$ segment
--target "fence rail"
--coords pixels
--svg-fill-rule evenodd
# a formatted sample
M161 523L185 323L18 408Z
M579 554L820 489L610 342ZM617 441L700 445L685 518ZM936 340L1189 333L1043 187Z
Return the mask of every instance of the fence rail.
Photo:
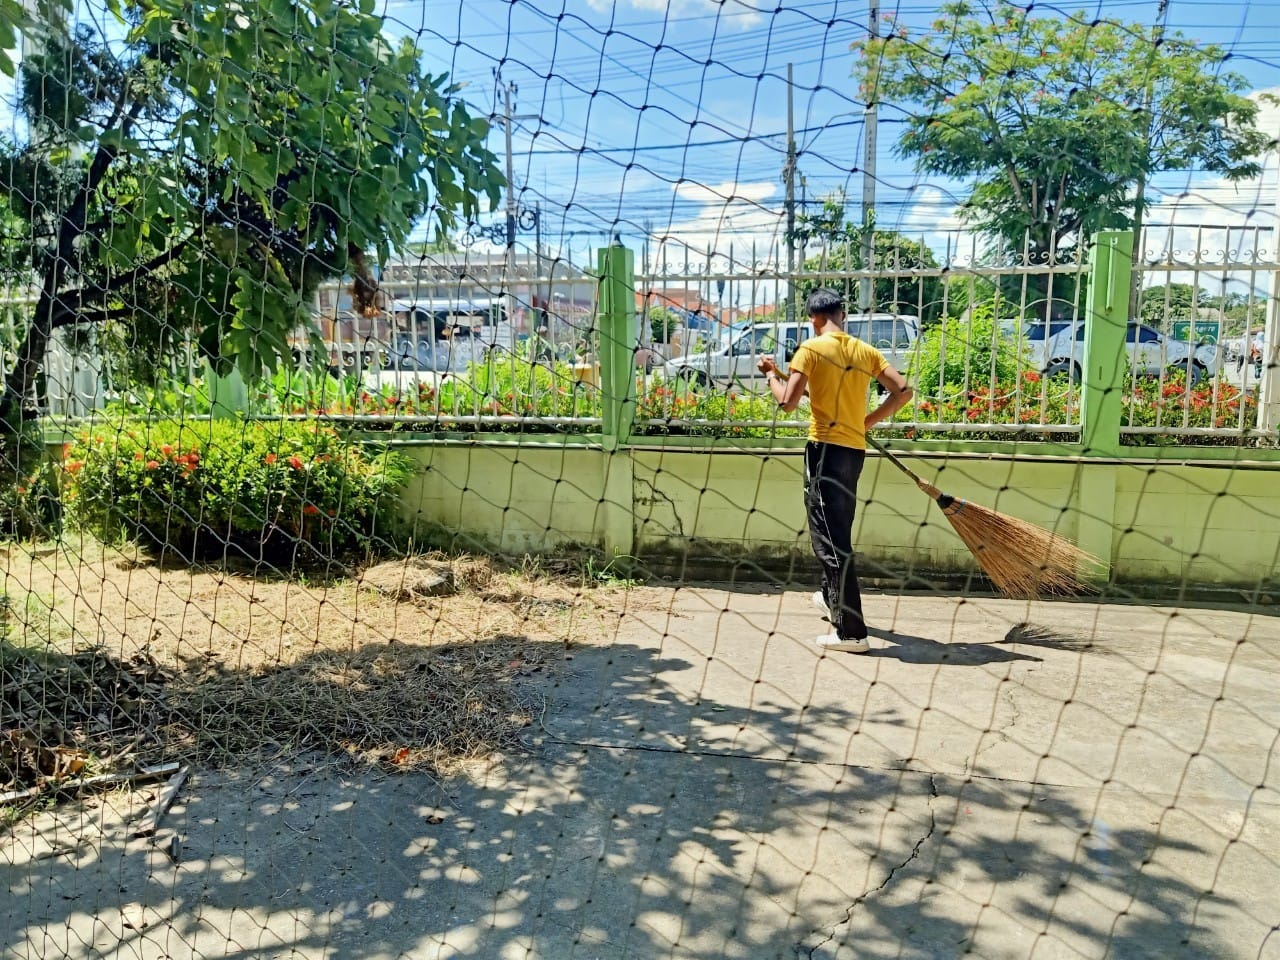
M863 269L852 244L803 244L801 269L787 272L783 246L749 248L744 258L703 256L668 239L657 250L643 250L632 283L635 317L624 336L635 359L635 433L782 437L802 434L807 411L781 415L758 376L758 360L770 355L781 367L812 330L800 305L817 285L834 286L851 300L849 329L880 348L912 380L917 396L887 428L909 436L1070 437L1080 433L1088 268L1077 250L1057 261L998 262L1006 252L972 249L962 258L953 243L939 262L921 242L899 238L878 248L876 262ZM250 388L222 384L222 396L252 417L318 416L371 426L594 431L604 422L603 363L595 270L542 257L513 273L485 261L456 264L423 259L384 271L383 311L372 318L355 314L343 284L323 284L313 301L323 350L302 330L293 342L294 367ZM1197 442L1240 442L1258 437L1263 322L1280 270L1262 229L1215 252L1202 241L1182 250L1151 234L1133 266L1137 291L1126 339L1120 435L1138 444L1163 436ZM211 373L190 348L169 359L169 395L127 383L92 338L61 336L48 353L44 390L48 414L62 422L88 416L105 405L186 404L197 414L212 407ZM12 294L4 300L9 359L28 300ZM851 309L862 284L872 285L873 308L869 314Z

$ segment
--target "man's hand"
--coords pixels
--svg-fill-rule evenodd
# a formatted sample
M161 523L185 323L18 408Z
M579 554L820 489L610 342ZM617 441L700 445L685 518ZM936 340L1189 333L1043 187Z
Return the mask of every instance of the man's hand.
M887 392L886 398L877 408L866 415L864 423L864 431L869 430L878 423L891 417L911 400L914 395L913 391L899 371L890 365L876 377Z
M771 374L778 374L778 368L772 356L761 356L757 363L757 366L762 375L767 377Z

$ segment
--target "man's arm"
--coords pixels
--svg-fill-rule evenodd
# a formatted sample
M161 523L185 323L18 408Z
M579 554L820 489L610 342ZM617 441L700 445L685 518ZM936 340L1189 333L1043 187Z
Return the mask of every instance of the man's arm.
M797 408L807 389L807 375L794 370L784 377L779 371L772 357L762 357L758 363L758 367L765 375L767 383L776 401L784 412L792 412Z
M891 365L887 365L883 371L875 378L886 389L887 395L881 404L866 416L864 429L869 430L878 423L890 418L913 398L914 392L900 372Z

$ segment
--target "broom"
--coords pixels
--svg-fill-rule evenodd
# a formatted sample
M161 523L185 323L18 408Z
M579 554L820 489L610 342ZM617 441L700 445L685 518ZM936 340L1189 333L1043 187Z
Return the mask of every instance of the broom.
M1091 587L1081 578L1084 571L1101 566L1100 561L1061 536L1031 524L945 493L919 476L878 442L868 437L868 443L915 482L942 510L979 565L1001 593L1010 598L1033 599L1043 594L1072 595L1088 591Z

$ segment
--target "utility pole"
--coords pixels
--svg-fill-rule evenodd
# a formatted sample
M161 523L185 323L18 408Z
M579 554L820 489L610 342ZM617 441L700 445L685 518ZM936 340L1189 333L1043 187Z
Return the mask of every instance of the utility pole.
M494 119L504 125L506 189L505 210L506 217L504 270L505 274L505 305L508 323L512 325L513 337L515 329L515 296L513 288L516 268L515 252L519 206L514 177L513 126L515 121L541 119L537 114L514 115L514 102L519 87L513 82L503 83L500 74L495 70L495 80L502 88L503 109L501 116Z
M515 331L515 296L512 288L515 276L516 206L513 155L513 98L516 88L514 83L506 83L504 93L504 120L506 163L506 213L505 278L507 321Z
M1134 242L1133 246L1135 261L1145 259L1145 250L1143 238L1145 192L1147 184L1145 165L1149 158L1153 136L1153 110L1154 84L1151 76L1155 58L1160 56L1168 13L1168 0L1158 0L1156 20L1151 47L1152 53L1148 60L1148 76L1144 91L1142 116L1146 126L1144 142L1145 152L1143 158L1144 167L1140 170L1135 187L1135 203L1133 219ZM1130 319L1138 319L1142 273L1134 269L1130 293L1128 315Z
M873 262L876 189L877 133L878 108L876 103L878 95L878 78L874 70L868 66L866 77L867 89L867 101L864 107L864 150L862 196L861 266L864 271L871 269ZM873 280L869 275L861 279L860 286L859 308L864 315L872 312L873 292ZM874 47L874 41L879 38L879 24L880 18L878 0L870 0L868 30L869 48Z
M535 281L533 289L537 290L543 279L543 253L540 202L534 203L535 253ZM545 325L548 338L552 337L552 324L550 308L550 303L552 292L552 283L549 278L545 288L546 294L543 299L542 316L542 322L539 326Z
M788 324L794 324L796 319L795 250L795 202L796 150L794 130L794 108L793 63L787 64L787 156L784 172L786 191L785 197L786 231L785 236L787 267L787 290L786 317Z

